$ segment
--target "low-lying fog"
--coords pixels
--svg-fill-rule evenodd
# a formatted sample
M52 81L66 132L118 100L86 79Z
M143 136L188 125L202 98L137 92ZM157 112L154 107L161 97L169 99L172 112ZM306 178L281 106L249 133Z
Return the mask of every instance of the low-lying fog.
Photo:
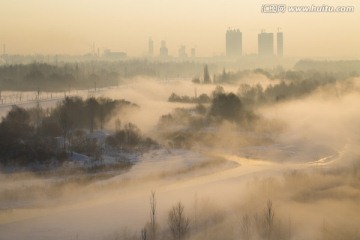
M252 129L254 133L249 133L225 121L214 129L210 128L204 131L216 131L217 139L209 145L205 144L199 147L182 149L166 146L144 153L130 169L122 172L89 174L81 173L64 177L24 173L0 174L0 239L32 239L36 240L51 239L154 239L149 232L151 193L155 191L156 211L156 239L170 239L169 210L179 202L184 206L184 212L189 221L187 238L192 239L360 239L360 182L359 145L360 97L357 79L352 79L354 89L348 89L340 84L321 88L306 96L276 103L265 104L253 110L261 119ZM178 95L198 96L203 93L211 95L217 85L194 84L190 81L159 82L155 79L135 79L132 83L122 87L102 90L97 94L111 98L125 99L141 106L138 111L127 113L124 119L137 125L144 135L158 137L158 123L161 116L172 112L174 108L191 108L196 104L172 103L167 101L172 91ZM254 75L248 84L260 84L265 88L270 84L277 84L279 80L268 80L262 75ZM259 133L272 140L252 144L247 143L248 135ZM225 92L238 92L239 84L222 84ZM148 238L144 238L143 230L147 228Z

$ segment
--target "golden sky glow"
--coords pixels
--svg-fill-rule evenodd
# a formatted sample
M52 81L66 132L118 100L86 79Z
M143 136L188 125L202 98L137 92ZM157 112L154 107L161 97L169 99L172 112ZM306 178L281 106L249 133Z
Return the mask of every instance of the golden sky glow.
M228 27L239 28L243 33L243 52L247 54L257 53L257 35L262 28L270 32L276 32L279 26L284 33L284 51L286 55L296 56L345 57L360 58L360 1L356 0L311 0L284 0L280 2L289 5L351 5L355 7L355 13L291 13L267 14L261 13L261 5L269 3L281 3L277 0L173 0L0 0L0 44L6 44L7 52L15 54L82 54L90 52L93 44L102 51L107 48L117 51L126 51L129 56L142 56L146 54L148 37L152 36L156 55L160 46L160 40L166 40L171 55L177 55L178 48L182 45L186 45L188 54L191 47L196 47L198 56L222 55L225 51L225 32Z

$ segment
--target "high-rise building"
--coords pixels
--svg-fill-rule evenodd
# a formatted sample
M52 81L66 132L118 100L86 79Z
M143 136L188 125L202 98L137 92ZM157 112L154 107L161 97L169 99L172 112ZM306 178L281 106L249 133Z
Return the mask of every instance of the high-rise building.
M278 57L282 57L283 55L283 32L277 32L277 55Z
M160 57L166 58L167 56L168 58L168 48L166 46L166 41L162 40L164 41L161 41L160 53Z
M238 57L242 55L242 31L241 33L239 29L228 29L226 33L226 56L229 57Z
M273 33L267 33L263 31L262 32L258 34L258 55L261 56L272 56L274 53L274 46Z
M179 54L179 58L186 58L187 56L186 51L186 47L185 46L181 46L179 49L178 54Z
M154 49L153 45L153 41L150 37L149 39L148 46L148 55L149 57L153 57L153 49Z
M196 49L195 48L191 48L191 57L194 58L196 57Z

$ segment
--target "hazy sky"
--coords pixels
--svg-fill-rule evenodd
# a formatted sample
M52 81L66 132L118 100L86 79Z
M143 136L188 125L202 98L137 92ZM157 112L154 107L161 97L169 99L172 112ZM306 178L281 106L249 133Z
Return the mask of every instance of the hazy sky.
M0 44L6 44L7 52L11 54L32 54L36 53L49 54L82 54L90 52L93 44L102 51L107 48L117 51L126 51L129 56L141 56L146 54L149 36L154 40L155 53L158 54L161 40L166 40L171 55L177 55L178 48L182 45L186 45L188 54L191 47L196 47L198 56L222 55L225 51L225 32L228 27L239 28L243 33L243 52L247 54L257 53L257 35L262 28L275 33L280 26L284 33L284 49L285 55L297 56L344 57L360 58L360 0L246 0L92 0L0 0ZM261 13L261 6L266 3L284 3L288 5L321 5L326 4L336 6L352 5L356 8L354 13L297 13L269 14Z

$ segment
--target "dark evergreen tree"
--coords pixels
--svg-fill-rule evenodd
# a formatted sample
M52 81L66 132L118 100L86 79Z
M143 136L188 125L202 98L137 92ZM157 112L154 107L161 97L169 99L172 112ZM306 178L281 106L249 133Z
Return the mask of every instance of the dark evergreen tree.
M204 83L207 84L211 83L211 81L209 73L207 63L204 68Z
M242 116L242 104L240 99L235 94L231 93L227 94L221 93L220 94L216 94L213 99L212 104L210 108L210 116L220 119L224 119L234 121L240 120Z

